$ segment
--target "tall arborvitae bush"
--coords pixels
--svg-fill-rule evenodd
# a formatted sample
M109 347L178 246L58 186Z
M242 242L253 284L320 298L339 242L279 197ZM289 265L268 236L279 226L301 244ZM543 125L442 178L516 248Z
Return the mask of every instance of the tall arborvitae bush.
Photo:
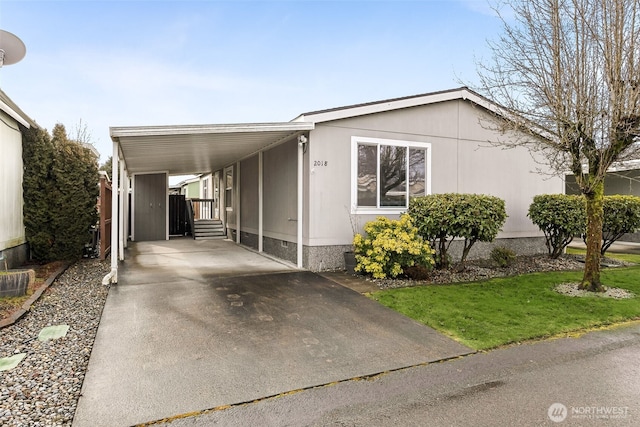
M69 140L63 125L57 124L53 131L53 139L42 129L31 129L24 133L23 144L24 177L23 181L26 236L34 259L41 261L78 259L82 254L84 246L90 239L89 229L97 223L98 171L97 158L91 150L77 142Z
M50 136L45 130L33 127L23 132L23 163L24 167L23 178L24 221L26 237L30 247L32 258L39 260L50 259L50 248L53 242L52 225L52 219L54 202L53 195L54 184L52 180L52 168L54 149Z

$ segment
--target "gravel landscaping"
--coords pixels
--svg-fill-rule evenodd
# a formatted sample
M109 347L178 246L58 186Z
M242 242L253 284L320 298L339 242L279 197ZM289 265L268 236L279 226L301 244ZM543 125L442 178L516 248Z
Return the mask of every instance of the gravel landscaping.
M24 316L14 324L0 330L0 358L26 353L25 357L15 368L0 372L0 426L46 426L71 425L77 404L101 314L109 289L100 282L109 269L108 261L82 260L69 267L44 293ZM44 327L68 324L69 328L65 337L44 341L38 340L38 335Z
M499 267L489 260L480 260L468 261L464 268L454 268L443 270L434 270L427 280L393 279L368 279L375 283L379 289L388 289L429 284L443 284L469 282L499 277L505 277L537 272L580 270L584 268L584 256L574 255L564 255L554 260L545 255L535 255L533 256L518 256L509 267ZM602 262L610 267L631 265L622 261L606 258Z

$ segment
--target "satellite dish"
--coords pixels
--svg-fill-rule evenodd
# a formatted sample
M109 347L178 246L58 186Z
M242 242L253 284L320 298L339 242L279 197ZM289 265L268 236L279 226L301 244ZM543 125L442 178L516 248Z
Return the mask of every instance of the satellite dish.
M4 65L11 65L16 63L23 59L26 53L26 48L23 42L18 37L11 33L0 29L0 68Z

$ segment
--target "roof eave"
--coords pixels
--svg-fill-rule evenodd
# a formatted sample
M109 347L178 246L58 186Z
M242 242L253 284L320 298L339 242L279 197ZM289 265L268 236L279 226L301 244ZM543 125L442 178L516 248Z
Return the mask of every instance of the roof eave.
M311 122L318 123L343 119L419 106L428 105L448 101L461 99L470 101L497 114L502 114L501 108L496 104L465 87L461 88L407 97L343 107L301 114L291 121L295 123L306 122Z
M283 131L301 132L313 130L315 124L307 122L298 123L286 122L281 123L276 122L272 123L252 123L230 124L195 125L159 126L140 126L110 127L110 132L111 138L115 141L122 137L136 137L153 136L211 134L238 133L272 132Z
M23 126L27 128L33 127L38 128L39 127L36 122L27 115L0 89L0 110L4 111L7 114Z

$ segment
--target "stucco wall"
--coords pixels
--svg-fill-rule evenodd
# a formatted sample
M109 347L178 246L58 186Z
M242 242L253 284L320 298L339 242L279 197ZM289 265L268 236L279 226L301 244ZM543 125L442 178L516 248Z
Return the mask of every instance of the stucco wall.
M0 240L0 250L16 247L25 243L25 233L23 221L23 208L22 185L23 173L22 150L22 135L16 121L0 110Z

